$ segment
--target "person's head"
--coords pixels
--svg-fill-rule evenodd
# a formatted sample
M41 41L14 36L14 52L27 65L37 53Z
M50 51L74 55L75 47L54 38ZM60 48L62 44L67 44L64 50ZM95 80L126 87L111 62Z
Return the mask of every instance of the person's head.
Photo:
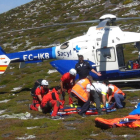
M107 93L109 96L112 95L112 90L109 86L108 89Z
M108 80L104 80L103 83L104 84L107 86L109 85L109 81Z
M55 89L58 93L59 95L61 92L61 87L60 86L56 86Z
M90 81L91 84L93 80L92 76L88 75L86 78Z
M70 76L71 76L75 77L77 73L75 69L74 70L73 68L69 70Z
M49 84L47 80L42 80L41 83L41 87L42 85L44 89L47 89Z
M78 55L78 59L80 63L83 63L84 59L83 55Z

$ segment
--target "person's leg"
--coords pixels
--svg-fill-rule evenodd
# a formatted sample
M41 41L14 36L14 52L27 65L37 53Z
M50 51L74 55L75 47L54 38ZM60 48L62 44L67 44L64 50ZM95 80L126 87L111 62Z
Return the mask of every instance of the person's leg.
M60 97L60 99L64 105L65 103L65 92L63 91Z
M81 103L82 106L81 107L81 111L79 113L81 115L87 112L86 111L89 109L89 106L90 106L90 100L88 100L87 102L84 102L82 101L82 103ZM83 105L82 104L83 104Z
M53 108L53 114L52 112L51 116L57 116L57 113L59 109L60 104L59 101L55 100L51 100L53 101L50 101L50 103Z
M69 97L69 105L73 104L72 96L71 93L71 89L66 90L68 91Z
M94 102L96 103L96 107L99 114L100 114L102 110L101 111L100 103L100 99L99 94L95 91L93 90L92 89L90 93L93 98Z
M124 96L121 94L114 94L114 98L117 106L119 108L123 108L123 104L122 103L124 100Z
M39 111L38 110L38 108L32 104L29 106L31 110Z

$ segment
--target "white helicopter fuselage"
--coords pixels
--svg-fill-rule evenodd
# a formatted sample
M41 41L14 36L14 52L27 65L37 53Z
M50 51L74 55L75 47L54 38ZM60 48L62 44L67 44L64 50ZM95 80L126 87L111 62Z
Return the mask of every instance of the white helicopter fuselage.
M119 63L123 63L123 64L120 65L124 65L123 59L124 59L123 56L122 47L118 47L117 49L117 46L121 46L123 44L140 41L140 33L127 32L123 32L118 26L106 26L105 28L98 30L97 30L96 26L91 26L88 31L85 35L72 39L61 45L56 47L55 53L57 59L73 60L77 60L78 59L77 55L83 55L85 60L88 60L94 63L94 66L96 66L96 70L99 71L105 71L118 70L119 68ZM66 46L65 48L65 44L67 44Z

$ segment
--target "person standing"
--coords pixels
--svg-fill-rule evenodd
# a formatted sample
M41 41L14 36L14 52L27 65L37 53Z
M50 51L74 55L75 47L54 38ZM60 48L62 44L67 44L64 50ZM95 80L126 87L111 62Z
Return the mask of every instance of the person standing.
M65 92L68 92L69 96L69 105L72 105L73 103L73 101L71 95L70 96L71 90L72 88L75 84L76 70L74 69L70 69L70 71L66 73L61 77L60 84L62 92L63 102L65 102Z
M88 62L84 61L83 55L78 55L79 62L75 65L75 68L77 72L78 75L79 73L79 80L82 79L86 78L89 74L90 71L98 75L99 76L101 76L101 73L100 72L96 72Z

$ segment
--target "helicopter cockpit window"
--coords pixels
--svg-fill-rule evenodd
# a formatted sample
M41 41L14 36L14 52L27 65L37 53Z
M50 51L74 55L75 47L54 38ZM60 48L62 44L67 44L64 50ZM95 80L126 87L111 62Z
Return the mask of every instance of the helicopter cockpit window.
M67 42L63 43L60 47L60 49L65 49L69 47L69 42Z
M101 62L105 62L106 61L110 62L115 61L115 52L113 47L111 47L107 48L97 49L97 60Z

